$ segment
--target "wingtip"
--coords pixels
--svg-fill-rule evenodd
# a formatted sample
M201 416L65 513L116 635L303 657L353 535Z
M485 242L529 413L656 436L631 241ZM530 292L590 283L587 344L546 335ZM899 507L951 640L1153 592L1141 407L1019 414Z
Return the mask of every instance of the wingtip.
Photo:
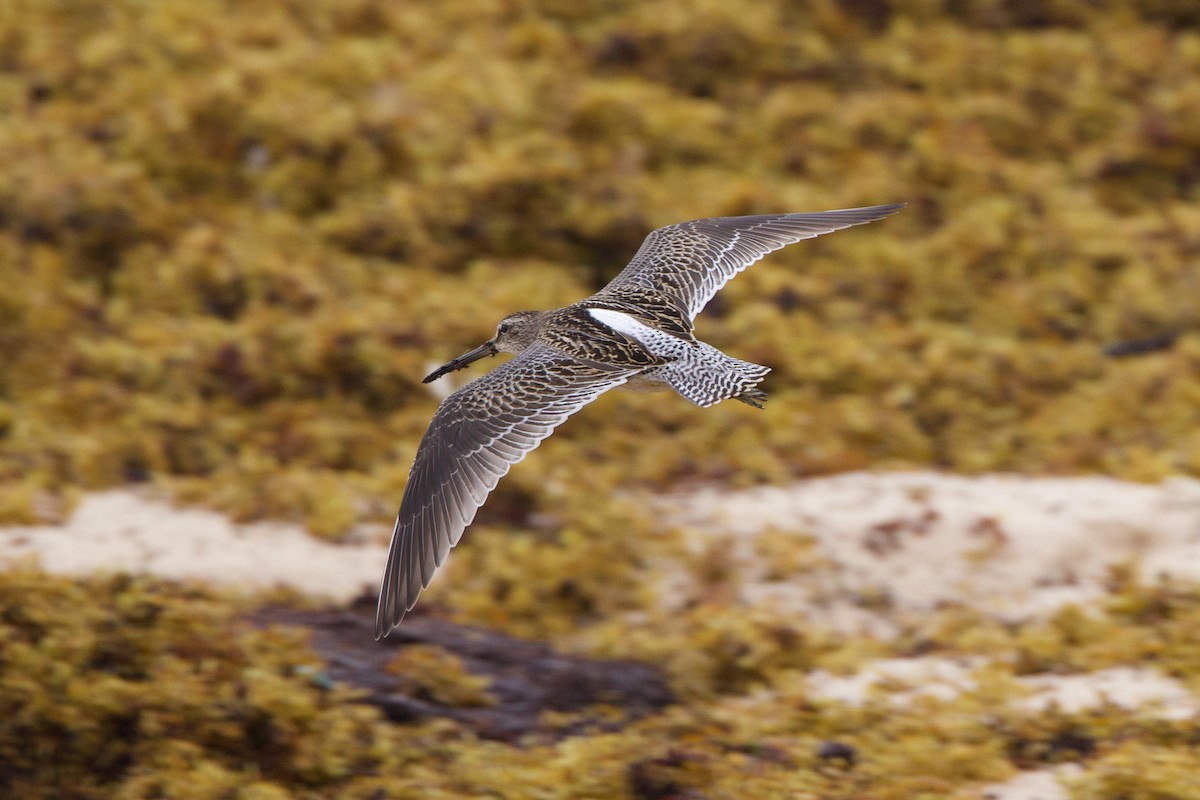
M384 608L384 601L381 595L377 609L375 624L375 640L378 641L388 636L393 627L385 622L386 616L386 612Z
M809 216L834 220L840 219L846 227L864 224L882 219L892 215L907 206L907 202L894 203L846 208L815 212L798 212L792 216L803 218Z
M390 634L391 626L385 622L386 617L386 613L382 596L381 597L377 609L375 623L375 640L378 641Z
M379 641L386 638L399 626L405 614L403 612L397 615L391 613L383 607L382 600L381 605L377 611L375 629L375 640Z
M888 217L898 212L906 206L905 202L878 205L846 209L842 210L853 218L849 220L851 226L877 221Z
M405 611L402 603L397 602L398 598L392 578L392 560L389 553L389 560L378 595L375 619L375 640L378 641L386 637L398 626L404 615Z
M907 202L891 203L865 207L857 209L848 209L851 210L856 210L864 212L871 212L876 215L871 219L879 219L894 214L907 206Z

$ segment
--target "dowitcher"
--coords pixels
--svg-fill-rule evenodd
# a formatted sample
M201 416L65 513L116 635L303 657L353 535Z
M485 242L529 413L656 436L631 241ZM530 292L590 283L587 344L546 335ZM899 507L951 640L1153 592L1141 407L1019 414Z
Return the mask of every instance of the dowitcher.
M767 254L795 242L883 218L902 207L896 204L820 212L701 219L663 227L650 233L627 266L602 290L572 305L547 311L520 311L503 318L491 339L440 367L423 380L428 383L483 358L507 351L517 356L449 395L441 404L418 447L394 527L378 603L375 637L386 636L403 618L500 479L570 415L607 390L625 384L637 388L669 388L703 408L729 397L760 408L767 395L757 388L770 368L734 358L693 337L693 319L726 282Z

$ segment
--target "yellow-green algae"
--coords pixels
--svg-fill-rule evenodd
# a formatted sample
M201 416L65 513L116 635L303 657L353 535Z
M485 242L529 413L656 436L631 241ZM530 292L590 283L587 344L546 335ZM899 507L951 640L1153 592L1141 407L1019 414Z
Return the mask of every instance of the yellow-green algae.
M1071 800L1107 800L1112 797L1127 800L1172 800L1194 796L1200 771L1200 750L1196 746L1174 750L1131 742L1100 760L1087 775L1069 781Z
M1144 480L1200 468L1200 340L1196 332L1200 47L1195 6L1185 2L939 3L756 2L745 7L707 0L584 4L471 0L452 2L114 2L99 6L12 0L0 15L0 247L0 511L6 521L50 519L69 510L70 490L148 479L244 518L291 516L329 537L392 512L416 441L435 404L418 383L427 365L480 340L505 311L568 303L612 277L651 227L696 216L834 207L904 199L910 208L888 222L788 249L732 284L701 323L701 335L734 353L773 367L768 410L699 410L667 397L607 399L519 471L527 486L587 472L596 488L661 486L689 478L759 482L867 466L937 465L958 470L1097 471ZM1101 356L1105 344L1179 333L1170 351L1122 361ZM671 447L642 446L670 433Z
M1030 670L1022 655L1032 641L1047 641L1039 671L1087 671L1115 664L1152 664L1197 686L1200 657L1200 590L1114 581L1103 605L1086 623L1070 609L1049 622L1002 626L980 616L947 610L921 620L895 642L816 634L759 610L715 608L662 620L619 636L592 635L586 647L595 653L634 656L671 670L683 702L621 730L565 738L535 735L513 744L482 740L458 723L434 721L403 725L388 723L355 692L322 679L324 665L296 628L255 629L243 620L252 603L158 581L120 577L69 580L18 570L0 574L0 771L0 793L13 797L140 798L498 797L633 798L695 790L705 797L786 796L818 798L970 797L972 789L1024 769L1078 760L1085 768L1071 788L1074 798L1185 798L1196 759L1196 720L1172 720L1108 705L1076 713L1020 710L1016 676ZM922 696L897 704L886 685L873 690L859 708L813 698L803 674L811 668L852 671L880 655L906 655L917 641L923 654L987 657L974 676L978 687L950 700ZM820 757L823 741L852 748L854 762ZM411 658L446 665L447 655L425 652ZM446 703L471 706L480 698L445 696Z
M388 671L398 676L398 682L405 693L446 705L471 707L493 705L494 699L486 692L491 681L487 676L472 675L465 667L459 657L438 647L427 645L413 645L404 648L387 666Z

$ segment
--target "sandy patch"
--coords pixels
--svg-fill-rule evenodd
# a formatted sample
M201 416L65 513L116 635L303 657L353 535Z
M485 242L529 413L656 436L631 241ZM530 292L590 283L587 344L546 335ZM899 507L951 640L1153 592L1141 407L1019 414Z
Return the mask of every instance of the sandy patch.
M1127 710L1144 709L1149 708L1156 716L1171 720L1186 720L1200 715L1200 699L1176 681L1147 668L1135 667L1117 667L1086 674L1072 675L1042 675L1019 678L1019 682L1033 692L1021 703L1024 709L1038 712L1055 705L1064 712L1073 713L1111 703Z
M287 587L312 595L344 602L377 585L386 556L386 548L377 544L333 545L314 538L297 526L272 523L236 525L220 514L196 509L179 509L130 489L88 494L66 525L0 528L0 564L33 558L45 571L61 574L82 574L119 570L249 589Z
M734 492L707 489L667 499L667 508L696 552L724 537L741 580L742 600L768 603L782 612L804 612L827 624L856 627L864 623L864 605L902 612L927 610L945 603L964 603L1010 618L1027 617L1071 602L1084 603L1102 594L1103 582L1112 564L1135 561L1147 579L1167 576L1200 581L1200 480L1176 479L1157 485L1135 484L1102 477L1036 479L1001 475L969 477L915 471L911 473L857 473L804 481L788 487L770 487ZM783 575L766 542L781 535L798 537L816 548L816 567ZM687 586L674 586L666 596L687 597Z
M1200 480L1176 479L1157 485L1139 485L1101 477L1040 479L998 475L973 477L919 473L855 473L803 481L794 485L732 492L709 489L668 497L662 501L695 553L724 542L738 593L749 603L767 602L781 613L803 613L810 621L838 626L899 612L927 610L943 603L964 603L1016 618L1099 596L1109 565L1136 559L1146 577L1168 575L1200 581ZM117 490L88 494L71 519L62 526L0 528L0 562L35 556L47 571L69 574L124 570L248 587L283 586L343 600L377 584L386 554L381 543L330 544L307 535L301 527L279 524L236 525L217 513L174 508L139 490ZM676 584L662 593L668 602L686 602L696 591L683 564L664 564ZM807 549L812 557L790 567L777 558Z
M984 662L981 658L953 659L928 657L907 659L899 658L877 660L853 675L839 676L823 670L815 670L807 675L809 689L814 698L839 702L855 706L862 705L875 687L885 687L893 692L889 699L901 705L921 696L950 700L962 693L976 688L970 673Z
M1083 770L1076 764L1064 764L1054 769L1023 772L1004 782L990 785L983 790L981 796L984 800L1066 800L1068 794L1059 779L1079 776Z
M1149 668L1135 667L1116 667L1085 674L1021 676L1013 679L1027 694L1016 703L1020 710L1038 713L1054 706L1067 713L1075 713L1110 703L1130 711L1142 710L1164 719L1183 720L1200 716L1200 700L1180 683ZM863 704L875 688L886 690L892 703L906 704L921 696L949 701L978 687L971 673L987 662L981 657L954 659L938 657L878 659L852 675L838 676L821 669L808 673L808 685L813 697L857 706Z

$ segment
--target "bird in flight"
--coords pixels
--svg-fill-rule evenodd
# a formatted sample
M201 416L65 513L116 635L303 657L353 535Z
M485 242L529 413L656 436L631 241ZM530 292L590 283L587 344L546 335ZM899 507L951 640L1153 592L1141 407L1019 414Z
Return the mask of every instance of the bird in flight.
M671 389L702 408L730 398L761 408L766 396L758 387L770 368L734 358L693 337L693 320L728 280L769 253L799 241L880 219L900 210L903 203L819 212L700 219L659 228L649 234L628 265L603 289L571 306L545 311L520 311L503 318L491 339L440 367L424 379L425 384L488 356L508 351L516 357L450 394L440 405L418 447L394 527L378 601L375 638L386 636L412 607L499 480L570 415L608 390L621 385L642 389Z

